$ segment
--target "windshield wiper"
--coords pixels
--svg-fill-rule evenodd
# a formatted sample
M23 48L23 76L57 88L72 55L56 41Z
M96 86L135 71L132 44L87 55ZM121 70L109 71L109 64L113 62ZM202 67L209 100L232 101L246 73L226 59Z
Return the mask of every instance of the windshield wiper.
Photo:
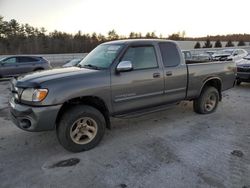
M80 67L84 67L93 69L100 70L101 68L91 64L86 64L88 65L80 65Z

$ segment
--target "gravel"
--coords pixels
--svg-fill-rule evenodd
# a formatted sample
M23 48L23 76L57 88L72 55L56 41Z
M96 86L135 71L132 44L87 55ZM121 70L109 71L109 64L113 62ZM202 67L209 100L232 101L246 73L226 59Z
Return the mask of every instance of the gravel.
M131 119L112 119L112 130L107 130L105 136L100 145L90 151L74 154L63 149L58 142L54 131L49 132L31 133L20 130L11 122L8 116L8 81L1 81L0 86L0 176L1 188L18 187L54 187L98 187L102 188L109 187L155 187L159 188L174 187L250 187L250 125L249 121L250 103L250 84L243 84L223 93L223 99L215 113L208 115L200 115L193 113L192 102L185 101L167 110Z

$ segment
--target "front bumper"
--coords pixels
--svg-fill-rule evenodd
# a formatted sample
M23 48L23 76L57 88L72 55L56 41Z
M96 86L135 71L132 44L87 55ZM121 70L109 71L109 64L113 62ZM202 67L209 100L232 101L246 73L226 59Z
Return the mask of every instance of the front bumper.
M10 98L9 105L11 117L14 124L18 127L23 130L34 132L52 130L56 128L55 123L56 125L56 119L59 111L62 105L58 105L41 107L35 107L17 103L15 102L14 98Z

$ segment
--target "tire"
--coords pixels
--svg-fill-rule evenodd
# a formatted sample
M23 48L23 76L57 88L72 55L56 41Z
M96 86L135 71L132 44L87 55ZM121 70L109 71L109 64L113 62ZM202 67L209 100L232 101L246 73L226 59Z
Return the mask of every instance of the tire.
M97 146L103 137L105 133L105 129L106 125L104 117L101 112L94 108L90 106L84 105L78 105L73 107L68 110L63 114L61 119L57 128L57 136L60 143L66 150L73 152L79 152L89 150Z
M33 71L34 72L45 70L42 68L38 68Z
M241 81L240 80L236 80L236 84L238 87L241 83Z
M219 93L217 89L213 87L208 87L204 88L199 97L200 98L195 99L193 103L193 107L195 112L201 114L209 114L214 112L217 108L219 101Z

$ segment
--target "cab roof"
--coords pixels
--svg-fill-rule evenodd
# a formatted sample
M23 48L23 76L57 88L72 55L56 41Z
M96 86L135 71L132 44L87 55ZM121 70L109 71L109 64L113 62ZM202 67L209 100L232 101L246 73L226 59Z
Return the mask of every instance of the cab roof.
M103 43L104 44L126 44L141 43L139 44L150 43L165 42L171 42L175 43L176 42L171 40L157 39L127 39L123 40L116 40Z

